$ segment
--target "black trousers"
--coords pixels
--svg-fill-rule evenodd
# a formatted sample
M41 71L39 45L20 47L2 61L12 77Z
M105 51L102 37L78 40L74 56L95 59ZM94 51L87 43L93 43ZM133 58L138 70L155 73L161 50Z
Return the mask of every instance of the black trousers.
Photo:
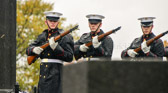
M62 66L64 65L57 63L42 63L40 66L40 76L38 86L38 93L62 93L62 84L61 86L62 81L61 83L62 79L61 81L62 75Z

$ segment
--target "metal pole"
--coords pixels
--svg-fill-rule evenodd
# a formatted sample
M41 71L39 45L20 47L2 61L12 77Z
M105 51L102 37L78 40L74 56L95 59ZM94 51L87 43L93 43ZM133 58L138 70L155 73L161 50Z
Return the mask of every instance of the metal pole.
M34 93L36 93L37 89L36 85L35 87L34 85Z
M19 85L16 81L15 88L15 93L19 93Z

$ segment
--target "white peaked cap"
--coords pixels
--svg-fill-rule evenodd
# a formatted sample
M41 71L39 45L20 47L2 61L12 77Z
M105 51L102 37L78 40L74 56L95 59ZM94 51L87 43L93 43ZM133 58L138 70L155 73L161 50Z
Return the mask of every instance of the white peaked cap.
M143 18L138 18L138 20L140 20L142 22L153 22L153 19L155 19L155 17L141 17Z
M88 19L99 19L100 20L106 18L104 16L96 14L90 14L86 16Z
M62 16L62 13L51 11L47 11L43 13L47 16L45 17L58 17Z

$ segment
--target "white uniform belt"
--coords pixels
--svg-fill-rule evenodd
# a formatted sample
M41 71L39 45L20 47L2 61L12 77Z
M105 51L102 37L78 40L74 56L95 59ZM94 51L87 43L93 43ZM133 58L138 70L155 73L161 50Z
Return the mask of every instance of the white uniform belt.
M99 58L90 58L90 61L99 61L101 59Z
M100 61L100 58L84 58L84 61Z
M63 64L63 61L58 59L42 59L41 62L44 63L58 63Z

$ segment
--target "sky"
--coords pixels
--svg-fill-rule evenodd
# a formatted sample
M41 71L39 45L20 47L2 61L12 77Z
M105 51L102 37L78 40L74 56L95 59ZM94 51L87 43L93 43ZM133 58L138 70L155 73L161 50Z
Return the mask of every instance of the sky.
M168 0L42 0L45 2L54 3L54 10L52 11L55 11L63 13L63 17L67 18L66 22L64 22L64 26L68 26L70 24L79 24L80 31L79 29L78 32L80 36L84 33L90 32L88 25L88 20L85 15L92 14L99 14L105 16L105 19L103 19L103 23L101 29L105 32L106 32L118 27L118 26L122 26L121 30L120 30L114 34L110 35L112 37L114 44L112 60L120 60L121 58L121 54L122 50L126 49L134 39L141 36L142 35L142 31L140 25L140 21L136 19L143 17L157 17L154 21L154 25L153 32L156 36L157 35L168 30ZM168 42L168 35L166 35L160 39L164 40L162 41L167 40Z

